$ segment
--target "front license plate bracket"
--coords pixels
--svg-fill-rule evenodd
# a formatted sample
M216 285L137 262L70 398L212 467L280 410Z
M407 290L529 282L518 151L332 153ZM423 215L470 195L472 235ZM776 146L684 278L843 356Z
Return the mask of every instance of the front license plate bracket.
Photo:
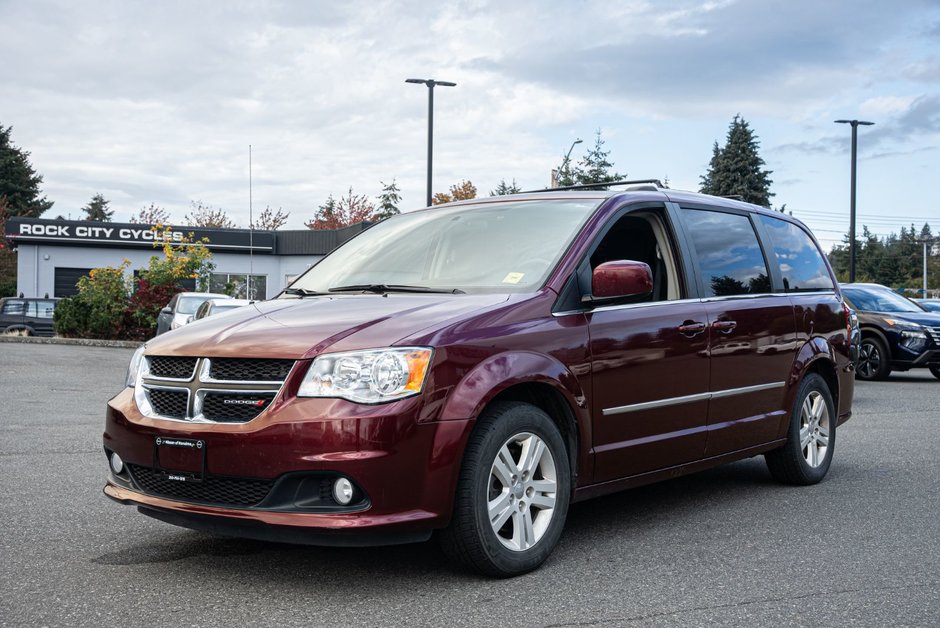
M206 476L206 444L204 440L159 436L154 439L153 460L154 473L161 479L182 482L202 482ZM166 452L164 457L177 460L168 464L161 459L161 452ZM187 464L180 464L181 460L186 460ZM175 465L181 468L174 468L169 465Z

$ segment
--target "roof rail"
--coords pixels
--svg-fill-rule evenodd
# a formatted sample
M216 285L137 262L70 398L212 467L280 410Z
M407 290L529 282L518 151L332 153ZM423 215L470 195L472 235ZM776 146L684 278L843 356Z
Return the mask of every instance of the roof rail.
M617 181L592 183L541 189L530 190L520 193L535 193L574 190L587 190L612 187L613 186L648 184L653 184L658 188L666 188L659 179L642 179L640 180L623 180Z

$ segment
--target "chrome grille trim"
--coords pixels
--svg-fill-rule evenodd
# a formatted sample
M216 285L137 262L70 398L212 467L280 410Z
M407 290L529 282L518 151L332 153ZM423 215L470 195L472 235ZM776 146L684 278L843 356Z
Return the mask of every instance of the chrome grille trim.
M287 378L281 381L242 381L214 380L209 377L211 362L211 358L196 358L194 372L189 379L174 379L156 376L150 373L149 359L143 359L134 392L135 401L140 412L148 418L187 423L234 424L243 424L258 418L277 400ZM202 411L206 394L230 395L233 397L254 396L263 396L269 399L254 416L244 419L238 416L245 413L233 411L232 419L224 419L217 416L217 420L207 418ZM179 393L187 393L186 412L184 417L168 416L157 413L148 393L152 390L160 390ZM288 376L296 366L296 361L287 371Z

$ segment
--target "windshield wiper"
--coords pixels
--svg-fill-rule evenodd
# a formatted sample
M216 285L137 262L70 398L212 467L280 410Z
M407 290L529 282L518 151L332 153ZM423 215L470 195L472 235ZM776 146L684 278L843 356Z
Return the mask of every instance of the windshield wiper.
M367 292L382 293L395 292L418 293L434 293L463 294L464 291L457 289L439 289L423 286L416 286L392 284L358 284L329 288L329 292Z
M296 288L290 287L283 290L283 292L286 294L296 295L301 297L314 296L318 296L324 294L319 292L309 290L302 288Z

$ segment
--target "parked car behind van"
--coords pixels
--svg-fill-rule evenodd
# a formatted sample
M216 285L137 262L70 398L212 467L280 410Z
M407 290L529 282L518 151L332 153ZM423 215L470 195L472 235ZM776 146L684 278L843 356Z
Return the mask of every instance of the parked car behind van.
M482 573L505 577L530 571L547 559L562 534L569 503L762 454L774 479L802 486L822 481L833 461L837 428L851 416L854 380L850 351L851 317L825 257L807 228L794 218L741 202L650 186L622 191L568 190L478 199L410 212L380 222L323 258L276 298L155 338L134 355L124 390L108 403L103 445L110 468L105 494L167 523L243 536L311 544L360 545L422 541L437 530L447 556ZM820 525L808 513L806 526Z
M887 378L892 371L906 371L912 368L927 368L936 378L940 380L940 313L927 311L918 304L884 286L877 284L856 283L842 285L845 298L859 314L862 336L857 367L857 378L865 380L882 380Z
M53 314L58 298L35 298L7 297L0 300L0 333L21 332L31 336L54 336Z
M217 298L207 300L202 303L191 317L190 322L214 315L244 306L252 303L252 301L247 299L237 299L228 297L223 299Z
M229 295L214 293L192 292L182 292L173 296L168 305L161 310L157 319L157 336L182 326L189 322L192 316L203 302L209 299L230 299Z

